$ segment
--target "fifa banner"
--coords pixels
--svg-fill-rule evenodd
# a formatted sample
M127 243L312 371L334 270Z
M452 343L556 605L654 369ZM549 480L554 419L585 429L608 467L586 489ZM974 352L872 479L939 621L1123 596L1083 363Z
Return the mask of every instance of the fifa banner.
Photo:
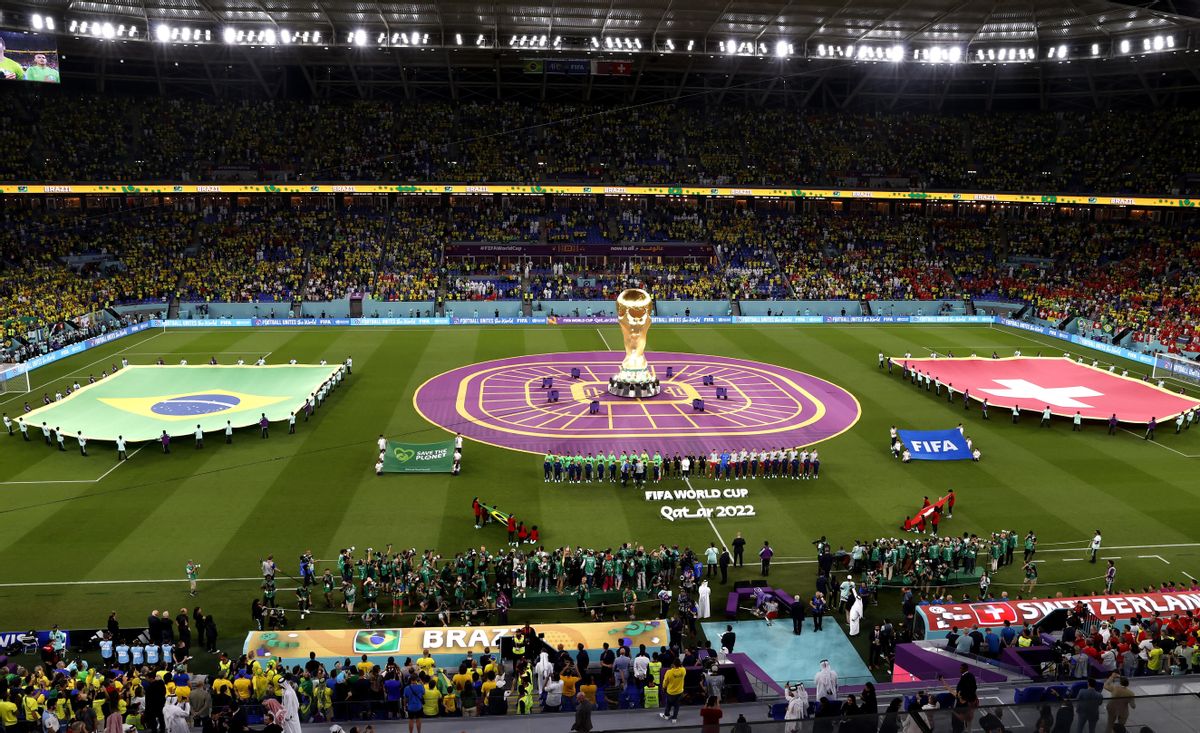
M952 626L960 629L977 624L982 628L1003 626L1005 620L1017 626L1027 623L1036 624L1058 609L1072 609L1082 602L1094 616L1104 619L1128 620L1137 616L1148 617L1158 613L1166 617L1200 610L1200 592L1174 592L1166 593L1126 594L1030 600L995 601L959 604L935 604L918 606L916 610L926 629L926 638L946 636Z
M310 651L327 665L349 658L357 660L363 655L381 664L390 656L418 658L427 649L441 666L456 665L469 651L477 655L488 649L498 655L502 638L511 635L522 627L513 625L493 626L350 629L290 631L251 631L246 638L242 652L254 658L277 657L286 664L307 662ZM541 624L534 627L534 631L553 647L575 649L580 645L593 652L599 652L605 643L614 649L619 645L636 647L641 644L654 648L667 642L666 623L660 620L614 622Z
M898 430L898 436L909 451L913 460L945 461L970 459L972 454L966 443L965 437L956 429L932 431Z
M426 444L405 443L388 441L384 457L383 473L450 473L453 465L454 444L452 440Z

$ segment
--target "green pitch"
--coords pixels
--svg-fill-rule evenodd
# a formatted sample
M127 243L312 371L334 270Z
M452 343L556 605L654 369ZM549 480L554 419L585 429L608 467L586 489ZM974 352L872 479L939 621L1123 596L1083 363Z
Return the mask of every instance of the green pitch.
M340 367L305 365L248 366L244 365L206 365L148 366L132 364L112 375L82 387L64 398L24 415L25 422L40 435L40 427L44 422L50 429L61 429L69 437L81 432L87 439L111 441L122 435L128 441L154 440L165 431L171 436L192 435L197 427L206 432L224 430L227 422L236 428L257 425L263 414L271 421L287 420L292 412L299 411L304 404Z
M258 587L259 559L272 552L283 573L295 575L301 551L329 561L347 546L435 548L447 556L479 544L498 549L504 542L499 529L473 530L470 503L474 495L540 526L546 545L686 544L698 549L743 533L752 549L768 538L778 553L770 580L787 590L809 593L815 576L812 540L826 534L835 546L896 533L899 523L930 498L954 486L959 500L953 519L943 522L944 533L1036 530L1042 543L1039 595L1086 593L1100 589L1101 568L1079 561L1094 529L1103 529L1107 556L1120 557L1117 585L1125 589L1200 574L1196 534L1200 430L1161 429L1158 444L1088 426L1081 435L1064 422L1039 431L1036 419L1014 426L1001 414L986 422L877 368L876 353L1061 353L1066 350L1103 361L1110 358L1029 334L977 326L654 326L652 349L725 355L784 365L837 383L858 397L863 415L853 429L821 445L821 481L750 482L744 503L755 506L755 515L669 522L660 515L660 504L610 485L543 485L540 457L467 442L462 475L374 475L377 436L408 442L430 442L448 437L415 414L411 398L416 387L436 374L469 363L521 354L606 348L595 328L230 329L184 330L139 334L34 372L35 396L123 357L134 363L251 359L270 351L275 362L354 359L354 370L310 421L262 440L254 428L237 431L231 446L216 440L200 451L185 444L168 456L149 443L119 466L109 445L96 445L88 458L49 449L39 439L0 436L0 629L101 626L114 609L127 626L144 625L149 610L203 606L219 623L222 649L240 649ZM961 422L983 454L983 462L899 464L886 449L889 427L948 428ZM189 598L183 568L189 558L202 564L199 597ZM1016 569L998 573L992 589L1019 593ZM312 628L345 626L345 616L317 614L303 624ZM0 396L0 408L15 416L26 396ZM748 562L732 579L753 578L757 569ZM866 620L896 609L886 599ZM267 395L288 394L271 384L253 388ZM278 598L291 604L290 582L284 581ZM162 387L155 394L175 394L180 388ZM697 478L696 489L717 486ZM719 589L713 607L724 607Z

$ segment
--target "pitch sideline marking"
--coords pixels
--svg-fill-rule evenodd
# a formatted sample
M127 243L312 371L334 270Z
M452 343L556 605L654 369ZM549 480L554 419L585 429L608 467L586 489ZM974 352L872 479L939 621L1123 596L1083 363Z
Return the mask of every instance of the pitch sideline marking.
M705 517L725 550L728 552L729 549L723 538L717 529L710 515ZM689 490L694 490L688 477L684 477L685 484L687 485ZM697 498L696 502L702 509L706 508L699 498Z
M8 481L0 482L0 485L25 485L58 484L91 483L97 483L102 480L146 447L148 443L140 446L130 453L126 461L120 461L104 472L100 477L93 479L67 480L22 481Z
M128 460L137 455L147 444L143 444L130 453L125 461L119 461L102 474L99 478L95 479L94 482L98 482L102 480L118 468L128 462Z
M596 331L602 340L607 351L613 351L607 342L607 341L602 331L597 327Z
M1200 457L1200 455L1187 454L1163 444L1156 440L1148 440L1144 442L1148 442L1173 452L1185 458L1195 458ZM1144 437L1139 435L1135 432L1125 428L1121 428L1122 431L1127 433L1136 437Z

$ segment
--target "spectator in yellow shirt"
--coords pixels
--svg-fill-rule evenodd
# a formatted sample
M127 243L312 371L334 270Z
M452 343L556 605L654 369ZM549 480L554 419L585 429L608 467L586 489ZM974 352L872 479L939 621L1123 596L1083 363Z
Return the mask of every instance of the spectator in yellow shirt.
M686 674L679 659L675 659L672 666L663 676L663 692L665 696L665 704L664 711L659 715L665 720L677 721L681 698L683 693Z
M590 674L586 674L582 679L582 683L578 687L579 693L583 694L586 700L594 705L596 704L597 686L594 680Z
M429 650L425 649L422 656L417 660L416 664L421 671L431 676L436 663L430 654Z
M430 680L427 684L424 694L423 717L429 718L438 716L439 706L442 696L433 680Z
M375 666L372 662L369 661L367 655L363 654L360 661L356 666L360 672L360 676L368 676ZM426 670L422 667L423 671L429 672ZM428 655L428 651L426 650L426 655ZM420 659L418 663L420 666Z
M574 664L570 662L563 670L560 675L560 680L563 685L562 696L566 699L573 699L576 695L576 685L581 679Z

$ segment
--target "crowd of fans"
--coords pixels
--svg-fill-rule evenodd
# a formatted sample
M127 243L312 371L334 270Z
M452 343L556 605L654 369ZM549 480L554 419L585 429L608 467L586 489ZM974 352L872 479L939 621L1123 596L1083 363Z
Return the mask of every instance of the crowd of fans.
M605 202L589 198L456 198L447 205L430 197L400 197L393 205L345 206L265 199L245 205L188 202L138 209L3 209L0 236L0 316L7 342L34 332L44 340L63 328L88 327L81 317L117 304L159 305L165 313L174 301L199 305L215 302L262 303L286 313L295 300L322 301L362 296L384 301L525 301L610 300L625 287L643 287L659 300L755 300L943 301L919 308L931 315L964 298L1003 300L1028 309L1027 315L1056 324L1072 318L1081 334L1107 341L1128 330L1133 343L1174 352L1200 351L1200 228L1187 219L1177 223L1064 216L1022 219L964 212L885 214L830 206L794 211L768 202L755 209L718 201L633 199ZM508 243L518 250L500 255L442 254L449 244L474 241ZM621 242L656 244L657 252L606 256L586 250ZM581 246L581 252L553 256L520 252L520 241L535 249L564 242Z
M1190 136L1200 111L1181 109L1079 113L877 114L661 104L622 109L583 104L461 103L188 100L75 94L58 89L9 91L0 129L37 129L38 136L0 147L0 180L225 180L264 179L506 182L580 180L622 184L659 183L871 186L997 190L1167 193L1186 190L1189 174L1200 172L1200 148ZM103 132L87 121L95 118L107 120Z

